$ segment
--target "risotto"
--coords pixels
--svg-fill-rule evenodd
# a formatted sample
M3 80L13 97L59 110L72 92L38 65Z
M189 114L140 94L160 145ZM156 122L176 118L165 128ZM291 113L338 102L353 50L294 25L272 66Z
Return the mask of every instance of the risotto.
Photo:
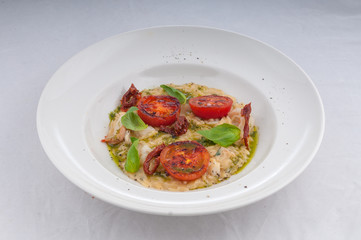
M258 133L251 112L250 104L238 103L234 97L226 94L221 90L193 83L180 85L170 84L164 86L138 91L133 84L123 97L120 105L109 116L110 120L108 134L102 141L106 143L113 160L128 177L146 187L162 190L177 191L185 191L208 187L225 180L237 173L250 161L257 145Z

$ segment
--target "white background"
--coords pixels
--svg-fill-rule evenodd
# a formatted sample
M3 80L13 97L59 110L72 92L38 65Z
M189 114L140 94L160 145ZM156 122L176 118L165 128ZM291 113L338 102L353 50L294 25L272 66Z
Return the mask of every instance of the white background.
M151 1L35 1L0 1L0 128L1 132L0 145L0 239L242 239L361 239L361 31L361 1L353 1ZM322 97L326 114L326 129L323 142L311 165L292 183L277 193L252 205L231 211L207 216L189 217L171 217L147 215L119 208L92 197L71 183L53 166L41 147L36 130L36 109L41 92L53 73L70 57L86 47L107 37L126 31L160 25L200 25L225 29L248 35L276 47L297 62L312 78Z

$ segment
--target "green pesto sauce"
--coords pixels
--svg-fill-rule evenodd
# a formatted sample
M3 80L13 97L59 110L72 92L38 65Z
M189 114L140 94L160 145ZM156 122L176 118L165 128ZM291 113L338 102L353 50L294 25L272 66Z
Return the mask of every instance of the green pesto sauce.
M113 111L109 113L109 117L110 121L113 121L115 118L116 114L120 112L121 106L119 106L121 105L117 106L117 108L113 110Z
M109 152L112 159L116 164L119 168L120 166L120 159L113 153L114 147L112 147L107 144L107 147Z
M121 153L118 149L119 145L114 145L114 146L107 144L107 147L111 157L114 162L115 162L118 167L120 167L120 162L122 162L126 160L126 154L121 154Z
M189 123L189 129L193 130L194 131L202 130L202 127L196 124L194 121L190 120Z
M187 103L190 101L188 100L194 97L193 94L189 93L190 92L186 92L183 90L178 90L181 91L186 97L186 103Z
M250 153L247 162L242 165L242 167L237 170L235 174L237 174L245 168L252 159L254 156L258 143L259 136L258 131L256 127L254 127L254 130L251 136L253 139L253 141L249 144L250 148Z
M146 143L150 143L152 148L153 147L156 147L151 145L153 144L151 144L153 140L159 138L157 137L162 137L162 142L167 145L168 145L175 142L180 138L178 137L173 137L170 135L159 131L158 133L154 135L147 138L140 140Z
M144 139L141 140L144 141L146 143L152 142L152 141L161 136L163 136L166 134L163 132L158 131L158 133L156 133L156 134Z

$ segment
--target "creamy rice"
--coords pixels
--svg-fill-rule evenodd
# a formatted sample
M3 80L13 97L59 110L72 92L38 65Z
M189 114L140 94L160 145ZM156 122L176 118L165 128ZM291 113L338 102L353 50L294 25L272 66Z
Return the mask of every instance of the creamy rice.
M147 129L140 131L134 131L126 130L122 125L120 120L124 113L118 111L114 112L110 123L108 136L113 136L117 134L123 136L122 142L114 146L108 146L111 155L114 161L127 176L146 187L162 190L177 191L185 191L212 186L222 181L239 172L245 164L249 161L256 146L257 130L254 124L254 120L251 115L249 122L249 135L250 151L242 144L243 129L245 122L243 117L241 117L241 110L245 105L242 103L238 103L234 97L226 94L221 90L192 83L187 84L179 85L170 84L168 85L183 92L188 98L213 94L223 96L228 96L234 101L231 109L227 116L220 119L216 119L202 120L193 114L188 103L181 105L181 115L185 116L189 123L188 131L183 135L173 138L169 133L158 132L158 128L149 126ZM206 147L210 155L210 159L207 172L201 177L192 181L180 181L167 174L161 163L154 174L150 176L144 173L142 165L148 154L157 146L163 143L168 144L178 141L186 141L191 140L197 141ZM227 147L222 147L202 137L197 131L202 130L209 129L224 123L233 124L241 130L240 140ZM124 168L127 152L131 144L130 137L135 137L139 139L138 150L140 158L140 169L135 173L128 173ZM153 95L167 95L163 89L159 87L152 89L146 89L141 92L142 96Z

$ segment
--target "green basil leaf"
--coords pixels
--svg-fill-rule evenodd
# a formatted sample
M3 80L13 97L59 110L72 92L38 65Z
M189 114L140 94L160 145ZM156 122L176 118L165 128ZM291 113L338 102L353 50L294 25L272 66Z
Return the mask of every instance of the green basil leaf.
M146 129L148 126L148 125L144 123L140 117L139 117L135 111L139 110L138 109L137 107L131 107L126 113L126 114L122 116L121 121L122 125L126 128L131 130L138 131Z
M137 139L138 141L138 139L134 137L130 137L131 141L131 143L134 143Z
M185 103L187 99L185 95L180 91L171 87L164 85L160 85L160 87L162 87L169 95L177 98L181 104Z
M232 144L238 140L240 139L240 130L239 128L235 126L230 124L225 123L220 125L219 125L209 130L204 130L198 131L198 133L215 143L219 144L221 146L226 147Z
M132 139L132 144L127 154L127 159L125 163L125 169L128 173L129 172L133 173L138 171L140 166L140 160L137 148L139 141L139 139L133 138Z
M197 140L196 141L205 147L212 146L216 144L212 141L204 137L200 137L202 138Z

